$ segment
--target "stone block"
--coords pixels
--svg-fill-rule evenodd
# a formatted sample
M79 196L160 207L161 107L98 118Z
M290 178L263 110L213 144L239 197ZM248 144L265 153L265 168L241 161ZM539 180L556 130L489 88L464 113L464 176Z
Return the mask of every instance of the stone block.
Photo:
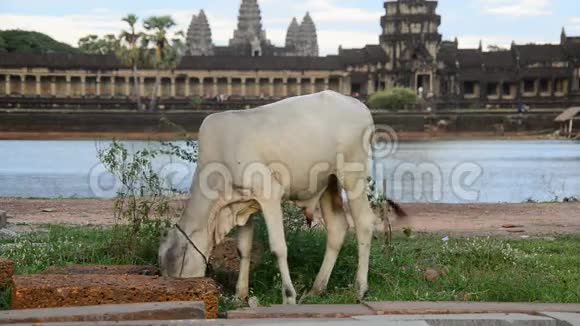
M155 302L176 301L204 301L206 310L206 318L213 319L217 318L218 286L212 279L205 278L189 279L175 279L138 275L97 275L87 274L79 275L40 274L27 276L14 276L12 291L12 309L54 308L111 304L121 304Z
M4 288L8 286L12 283L12 279L15 271L15 264L11 261L0 258L0 288Z
M180 320L205 319L205 307L203 302L163 302L161 303L148 303L92 306L61 308L35 309L0 311L0 324L33 323L51 323L113 321L117 322L122 321L149 320Z
M42 273L45 274L62 274L66 275L79 274L90 274L113 275L136 275L159 276L161 275L160 271L157 267L151 266L121 265L73 265L64 267L54 266L49 268Z

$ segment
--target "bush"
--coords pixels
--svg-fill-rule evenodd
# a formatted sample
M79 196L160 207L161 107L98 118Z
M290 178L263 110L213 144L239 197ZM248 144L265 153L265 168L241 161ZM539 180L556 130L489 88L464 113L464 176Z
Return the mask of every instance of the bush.
M194 96L191 101L191 104L194 109L201 109L203 104L203 98L202 98L198 96Z
M190 140L185 143L185 148L170 142L162 142L157 146L148 147L132 152L127 149L123 143L113 141L108 148L98 150L98 158L115 178L121 182L122 187L118 190L114 205L114 214L119 221L127 223L130 231L127 241L132 242L138 238L143 227L154 224L160 229L168 225L170 215L177 215L181 214L171 210L170 203L180 193L175 189L167 188L161 175L153 168L153 162L162 155L177 158L190 163L195 163L197 159L197 145L195 141Z
M370 108L373 109L395 111L403 109L408 109L417 103L417 96L412 89L404 88L393 88L392 90L386 91L377 92L371 96L368 102Z

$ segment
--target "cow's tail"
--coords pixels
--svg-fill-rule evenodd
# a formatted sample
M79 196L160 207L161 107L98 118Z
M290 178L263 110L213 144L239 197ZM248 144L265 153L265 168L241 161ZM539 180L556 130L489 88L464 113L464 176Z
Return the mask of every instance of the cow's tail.
M385 198L388 204L393 210L397 217L401 219L404 218L408 217L408 214L403 210L401 206L392 200L387 198ZM371 156L373 164L373 172L377 172L374 169L376 157L375 152L376 147L374 143L375 137L375 132L374 130L370 133L369 146L371 150Z
M400 218L404 218L408 217L408 215L400 206L400 205L389 199L387 199L387 202L389 205L393 210L399 219Z
M329 178L328 187L328 191L330 192L332 199L332 206L335 211L339 211L343 209L343 202L341 193L341 189L338 178L336 175L332 174Z

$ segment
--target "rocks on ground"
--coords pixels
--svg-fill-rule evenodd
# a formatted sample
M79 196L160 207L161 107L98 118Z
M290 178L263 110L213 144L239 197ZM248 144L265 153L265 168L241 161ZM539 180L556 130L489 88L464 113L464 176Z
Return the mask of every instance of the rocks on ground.
M227 238L213 250L210 262L213 268L215 275L211 275L223 286L223 290L228 293L234 293L240 268L240 259L237 247L237 240L233 238ZM251 267L252 271L260 261L264 251L262 244L258 242L254 242L252 247L251 260Z
M12 283L12 278L14 274L15 270L15 264L11 261L0 258L0 289L2 289L8 286Z
M445 266L441 267L433 268L427 268L424 272L424 277L425 281L429 282L433 282L442 277L447 275L449 273L449 269Z

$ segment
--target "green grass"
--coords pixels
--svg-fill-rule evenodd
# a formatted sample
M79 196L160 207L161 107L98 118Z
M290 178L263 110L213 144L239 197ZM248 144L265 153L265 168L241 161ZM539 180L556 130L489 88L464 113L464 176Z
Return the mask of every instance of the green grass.
M466 299L473 301L576 303L580 301L580 236L563 236L551 241L541 239L509 240L493 238L457 238L445 243L437 235L419 234L409 239L402 234L396 236L393 246L387 250L382 249L382 240L376 240L372 248L369 281L368 300L413 300L450 301ZM316 231L288 234L289 249L289 263L294 284L298 292L302 293L312 285L323 256L325 234ZM356 297L353 288L356 270L357 248L355 239L352 235L346 242L333 273L326 296L307 300L310 303L356 303ZM252 286L255 295L265 304L281 302L280 284L275 262L267 253L256 271L252 273ZM444 269L450 272L433 282L424 281L424 272L427 268Z
M372 249L369 281L370 289L368 300L425 300L448 301L452 300L575 303L580 302L580 236L561 236L552 241L543 239L510 240L497 238L456 238L444 243L439 235L416 234L411 238L397 234L391 248L384 248L382 238L376 239ZM127 230L122 227L77 227L49 226L46 232L33 233L14 240L0 240L0 245L15 244L9 248L3 247L0 255L16 262L18 274L38 273L52 265L83 264L156 264L160 231L154 226L147 227L132 241L128 241ZM289 247L289 262L296 291L301 294L311 286L322 261L325 245L325 233L317 231L289 231L286 236ZM342 251L331 278L327 294L319 298L310 298L304 303L353 303L357 301L353 285L356 271L357 253L356 242L353 236L349 236ZM265 252L261 261L251 275L251 293L263 304L281 303L281 284L276 262L269 252ZM426 268L448 269L448 274L432 282L425 281L423 274ZM232 289L225 288L221 309L230 309L234 305L230 297ZM268 243L263 223L257 223L257 240ZM0 308L7 308L9 300L8 290L0 295Z

